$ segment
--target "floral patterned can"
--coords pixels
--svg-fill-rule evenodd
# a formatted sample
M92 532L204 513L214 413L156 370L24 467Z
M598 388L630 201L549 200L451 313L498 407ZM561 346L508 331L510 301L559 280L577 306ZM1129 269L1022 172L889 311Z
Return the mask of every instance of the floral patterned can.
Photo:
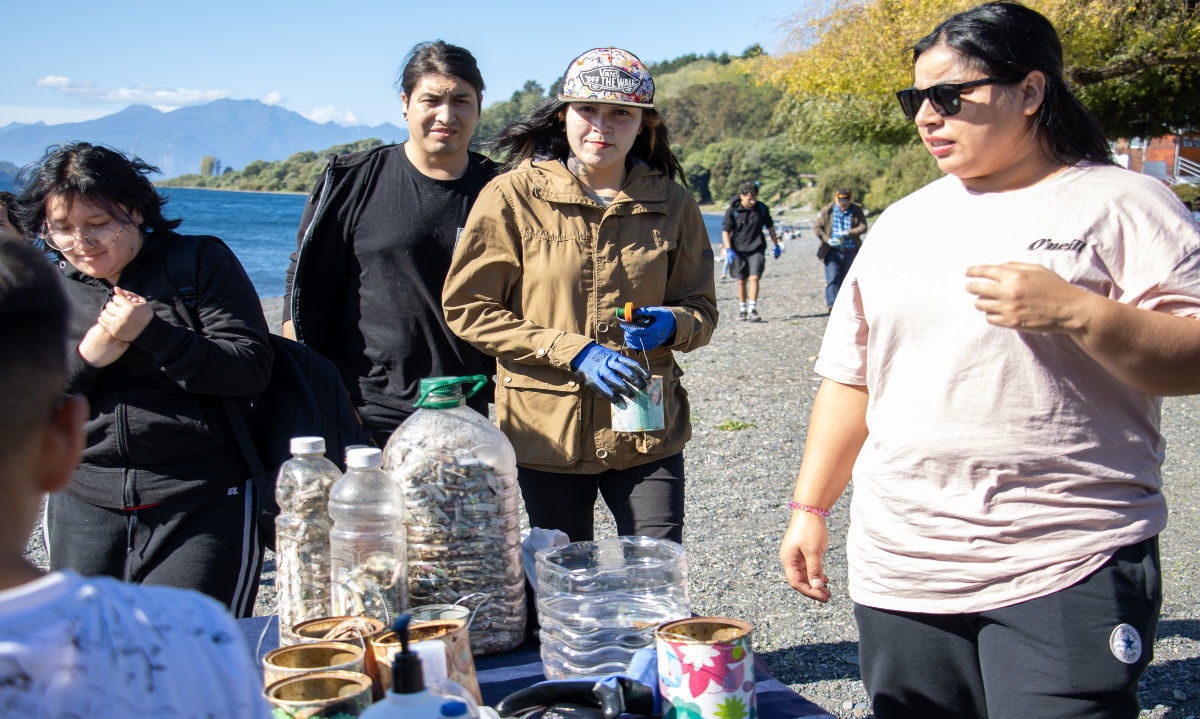
M750 623L735 619L718 617L698 617L664 623L656 631L656 640L660 693L663 698L663 719L756 719L754 664Z

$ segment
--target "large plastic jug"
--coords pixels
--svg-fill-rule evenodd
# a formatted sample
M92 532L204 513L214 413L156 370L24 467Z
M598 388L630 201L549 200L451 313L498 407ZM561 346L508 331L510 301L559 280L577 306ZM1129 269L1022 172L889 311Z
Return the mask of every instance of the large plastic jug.
M331 524L328 509L330 491L342 475L338 467L324 456L326 445L323 437L295 437L290 440L291 458L282 464L277 475L276 498L280 511L276 519L276 574L277 608L281 646L300 642L291 630L298 622L328 616L331 604L331 585L329 543Z
M465 405L465 399L486 384L486 376L429 378L421 380L417 411L395 430L385 448L384 467L399 486L404 498L407 531L409 596L412 606L464 603L477 608L469 630L474 654L502 652L516 647L524 640L526 610L519 527L519 490L517 484L515 454L507 438L484 417Z
M347 454L347 472L332 488L329 504L329 513L333 521L330 537L332 596L331 614L335 616L366 616L378 619L388 625L408 607L405 586L405 536L403 522L403 504L390 477L381 468L382 452L374 448L351 449Z
M636 650L655 645L655 628L662 622L690 616L686 555L682 546L669 540L637 536L624 536L591 541L580 541L536 554L537 601L543 668L547 679L571 679L627 673Z

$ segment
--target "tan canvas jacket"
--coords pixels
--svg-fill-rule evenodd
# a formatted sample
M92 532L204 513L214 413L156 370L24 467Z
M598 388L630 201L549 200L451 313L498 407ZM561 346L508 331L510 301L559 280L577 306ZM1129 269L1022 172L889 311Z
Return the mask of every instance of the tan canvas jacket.
M488 184L478 198L458 241L442 297L448 327L472 345L498 358L496 409L499 427L512 442L520 465L544 471L586 473L636 466L680 452L691 434L689 405L673 352L696 349L708 343L717 322L712 249L701 213L686 189L640 162L628 172L625 186L607 210L585 194L577 180L557 161L526 162ZM652 373L663 377L666 429L638 434L611 430L611 405L586 388L570 370L571 360L592 341L648 364ZM614 309L630 300L636 306L669 306L677 323L671 343L644 354L625 347Z

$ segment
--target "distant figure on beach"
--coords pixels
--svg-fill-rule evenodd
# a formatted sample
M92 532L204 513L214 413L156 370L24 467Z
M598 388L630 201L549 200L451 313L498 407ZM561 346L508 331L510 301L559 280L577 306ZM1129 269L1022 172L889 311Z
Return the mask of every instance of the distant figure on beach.
M13 210L15 201L15 197L12 193L4 191L0 191L0 242L5 241L19 241L23 239L20 231L17 226L17 221Z
M233 621L217 602L201 595L173 588L129 586L109 578L86 578L69 569L45 574L22 556L44 494L61 492L70 481L84 447L88 402L81 396L63 394L67 361L66 337L69 308L56 272L40 252L22 243L0 242L0 393L6 404L0 416L0 530L3 534L0 563L0 702L5 717L172 716L269 717L251 655Z
M394 429L413 412L421 378L440 376L494 375L496 362L454 335L442 315L441 292L455 244L478 193L495 174L496 164L467 148L480 115L484 83L474 57L465 49L440 41L417 44L409 53L397 83L410 135L405 143L338 157L329 163L306 204L287 276L282 333L310 346L338 365L366 429L381 449ZM486 417L493 392L492 382L466 402Z
M707 344L717 321L712 249L700 210L682 184L683 170L670 148L667 130L653 106L654 80L636 55L618 48L596 48L581 55L569 64L558 94L503 131L495 144L506 159L506 172L484 188L458 244L443 296L447 322L458 335L498 359L497 420L517 451L518 477L531 526L562 530L574 541L593 539L593 508L599 491L613 514L619 534L682 540L684 505L684 445L691 435L689 406L674 355ZM630 432L613 431L612 410L645 388L652 375L661 376L665 429ZM628 301L644 316L636 326L619 323L614 311Z
M157 169L106 147L77 143L52 148L33 172L17 201L17 214L25 236L36 237L57 255L72 313L68 336L67 389L89 399L87 446L68 488L48 500L44 527L51 569L70 569L86 576L110 576L130 582L192 588L221 600L238 618L252 615L262 558L253 483L222 406L222 396L250 400L266 387L273 362L267 327L256 291L233 253L216 239L201 244L194 291L202 332L192 331L176 300L182 292L168 262L181 220L163 218L164 199L146 177Z
M862 237L867 228L864 210L860 204L854 203L851 191L841 187L835 194L835 200L822 208L814 222L814 231L821 243L818 249L818 257L824 264L826 282L825 297L828 308L832 308L847 274L862 244Z
M859 635L860 670L876 717L965 718L1137 717L1139 679L1152 657L1163 592L1157 539L1168 519L1161 471L1165 447L1159 428L1161 396L1200 393L1200 231L1176 196L1159 181L1114 165L1105 133L1064 82L1061 43L1049 20L1018 3L989 3L952 16L913 46L913 86L897 93L901 107L945 175L883 211L834 304L815 371L824 377L814 402L781 556L788 583L821 603L832 597L824 565L829 511L853 478L846 558Z
M767 205L758 200L758 188L756 182L748 181L741 185L738 197L734 199L724 215L722 227L722 239L728 273L737 281L737 294L739 306L738 319L742 321L761 322L762 318L756 310L761 277L764 271L766 243L763 237L764 229L769 232L774 248L774 257L779 258L783 250Z

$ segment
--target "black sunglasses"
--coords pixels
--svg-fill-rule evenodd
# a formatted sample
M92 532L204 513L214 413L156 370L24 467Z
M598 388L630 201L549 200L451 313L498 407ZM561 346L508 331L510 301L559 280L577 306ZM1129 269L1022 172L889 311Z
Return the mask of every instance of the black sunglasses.
M951 116L957 114L961 109L961 92L966 89L1002 81L995 78L986 78L964 83L935 85L922 90L911 88L897 92L896 96L906 117L910 120L914 120L923 102L927 98L935 112L941 116Z

